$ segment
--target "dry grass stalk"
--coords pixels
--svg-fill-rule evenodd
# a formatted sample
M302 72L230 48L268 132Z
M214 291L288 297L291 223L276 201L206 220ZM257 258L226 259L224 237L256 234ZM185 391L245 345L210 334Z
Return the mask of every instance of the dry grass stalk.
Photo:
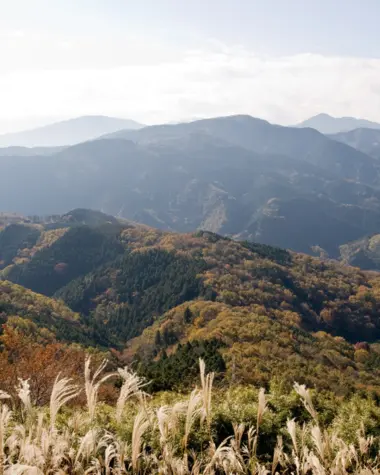
M87 356L85 363L85 369L84 373L85 379L85 390L87 401L87 405L90 418L91 422L93 422L95 415L99 389L102 384L111 377L114 376L114 373L108 374L99 379L98 379L107 366L107 360L103 360L103 361L99 366L92 376L91 375L90 364L91 366L91 356Z
M233 436L227 438L217 447L211 434L213 420L211 403L213 375L206 375L204 362L200 362L201 378L201 389L194 389L186 400L152 409L148 404L141 404L143 381L127 368L119 369L118 374L124 379L118 401L107 417L114 424L112 433L104 428L100 421L104 415L97 403L99 386L112 375L101 376L106 363L102 363L91 377L89 358L85 365L85 389L87 397L88 413L75 410L63 425L57 416L62 407L75 397L79 390L69 379L57 376L52 390L49 407L41 409L33 407L28 380L19 382L18 395L22 402L22 412L12 413L6 404L0 404L0 475L28 474L33 475L77 475L81 474L124 475L130 474L141 475L159 474L166 475L258 475L284 473L303 475L347 475L352 473L364 475L379 475L378 440L373 437L366 437L364 427L357 433L357 442L348 444L333 431L326 432L318 422L318 416L306 387L299 385L294 386L313 421L301 426L293 419L287 421L286 426L291 449L278 437L271 462L264 462L258 454L257 448L261 427L268 410L267 399L263 389L259 390L256 425L248 427L242 423L233 425ZM203 433L202 449L195 451L192 445L197 438L198 429ZM138 402L123 419L126 401ZM124 426L129 424L131 428L129 435L124 434ZM207 431L203 430L202 421L206 421Z

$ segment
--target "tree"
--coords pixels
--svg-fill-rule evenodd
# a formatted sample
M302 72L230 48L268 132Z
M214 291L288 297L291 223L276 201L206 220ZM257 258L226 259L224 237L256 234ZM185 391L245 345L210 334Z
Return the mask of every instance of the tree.
M155 339L155 344L158 348L159 347L162 345L162 340L160 331L159 330L156 332Z
M186 307L185 311L184 312L184 322L187 324L191 323L193 319L193 315L189 307Z

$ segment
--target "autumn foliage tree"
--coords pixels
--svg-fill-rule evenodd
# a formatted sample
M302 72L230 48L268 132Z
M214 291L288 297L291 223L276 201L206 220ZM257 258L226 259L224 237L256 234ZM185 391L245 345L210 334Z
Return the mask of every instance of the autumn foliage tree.
M16 317L12 317L7 324L3 325L0 340L1 349L0 354L0 389L8 392L17 386L19 379L28 380L34 397L34 404L43 405L48 402L52 386L57 375L71 378L78 383L83 383L83 369L86 353L84 348L78 345L69 345L56 341L53 334L47 330L38 328L33 322ZM94 362L99 362L105 356L98 352L92 350ZM109 395L113 392L106 385L102 390Z

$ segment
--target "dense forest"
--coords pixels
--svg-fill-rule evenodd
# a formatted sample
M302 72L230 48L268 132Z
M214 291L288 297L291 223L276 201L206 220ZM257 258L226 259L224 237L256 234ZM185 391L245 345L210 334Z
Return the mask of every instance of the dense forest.
M317 258L251 242L240 242L206 231L184 234L166 232L85 210L75 210L66 216L21 220L14 216L0 228L1 279L0 284L0 433L4 435L0 458L4 473L108 473L229 474L298 473L303 475L329 473L377 473L377 448L379 443L380 357L380 275L325 258Z
M132 365L140 375L147 375L156 389L188 389L192 379L178 376L185 373L194 375L195 363L201 356L216 373L219 384L259 384L269 388L273 380L281 380L288 389L296 381L344 395L366 388L377 393L380 387L380 278L376 273L363 271L325 258L321 259L251 242L239 242L205 231L188 234L175 234L117 220L97 212L78 210L45 223L11 223L0 231L0 254L3 264L0 302L2 321L25 334L28 320L35 326L34 332L48 332L55 343L65 345L76 343L112 352L114 358Z

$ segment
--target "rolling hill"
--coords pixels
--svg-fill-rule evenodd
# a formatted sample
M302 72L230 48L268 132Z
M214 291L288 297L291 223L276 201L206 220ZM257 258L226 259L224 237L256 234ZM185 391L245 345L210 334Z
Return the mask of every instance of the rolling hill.
M0 189L0 200L4 209L26 215L57 214L73 208L90 208L166 230L186 232L202 229L310 253L314 246L321 246L331 257L339 257L339 245L380 231L380 162L347 145L331 139L314 130L282 127L247 116L232 116L183 124L146 127L140 130L118 132L105 138L68 147L53 155L28 157L0 157L0 168L7 180Z
M70 145L94 139L101 135L113 132L122 129L133 129L143 127L143 125L131 120L102 116L85 116L59 122L35 129L19 132L0 135L0 147L53 147ZM20 150L17 153L26 153ZM14 154L15 150L11 152Z
M39 339L48 341L55 338L59 340L70 344L75 342L87 345L95 345L96 343L89 328L80 321L80 315L71 310L61 302L31 291L25 288L7 281L0 280L0 318L1 324L10 324L21 329L24 327L26 331L38 331ZM28 328L27 322L32 323Z

